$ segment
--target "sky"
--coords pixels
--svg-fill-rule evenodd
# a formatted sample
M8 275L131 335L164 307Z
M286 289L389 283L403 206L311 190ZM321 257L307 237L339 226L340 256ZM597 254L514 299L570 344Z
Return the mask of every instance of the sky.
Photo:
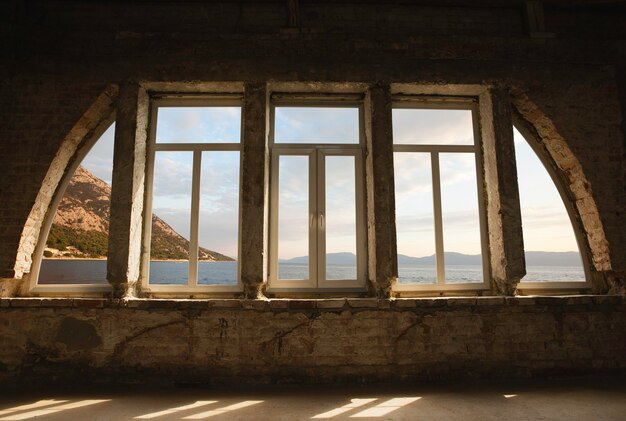
M113 154L114 141L115 123L113 123L99 138L85 157L81 164L93 174L111 186Z
M520 133L514 130L525 247L527 251L578 251L572 227L560 197L545 169ZM239 152L202 152L199 242L201 246L237 258L238 252L239 176ZM433 204L430 154L396 152L394 156L398 253L421 258L434 254ZM480 240L475 156L471 153L440 153L439 158L440 167L444 250L468 254L480 254ZM282 155L279 161L279 258L285 259L308 254L309 167L315 158L304 155ZM241 126L241 110L237 107L179 107L160 108L157 125L157 142L203 142L212 143L239 142ZM358 110L354 108L315 108L277 107L276 114L276 143L358 143ZM327 156L325 160L327 252L356 252L356 241L354 156ZM189 238L192 168L192 152L156 152L152 211L185 237ZM465 110L433 110L393 109L394 144L471 144L473 140L471 112ZM82 163L87 169L109 184L111 179L114 125L112 125L94 146Z
M543 165L528 143L518 131L514 128L514 136L517 164L518 180L525 250L530 251L579 251L576 241L573 228L563 202L554 183Z

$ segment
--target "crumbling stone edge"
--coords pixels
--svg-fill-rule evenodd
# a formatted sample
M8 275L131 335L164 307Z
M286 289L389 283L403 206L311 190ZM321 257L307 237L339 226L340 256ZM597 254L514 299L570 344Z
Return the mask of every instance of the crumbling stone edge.
M122 308L145 310L188 310L235 309L263 311L302 310L338 311L349 310L405 310L413 308L451 308L483 306L535 306L548 305L552 306L581 305L626 304L626 297L619 295L570 295L568 296L528 296L506 297L454 297L382 299L374 298L289 299L270 299L266 300L246 299L143 299L139 298L125 299L36 297L18 298L20 297L0 298L0 308Z

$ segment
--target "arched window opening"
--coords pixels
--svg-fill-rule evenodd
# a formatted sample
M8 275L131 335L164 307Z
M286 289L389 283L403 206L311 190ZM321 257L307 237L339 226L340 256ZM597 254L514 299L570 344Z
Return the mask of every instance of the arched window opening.
M42 285L80 285L89 284L106 285L108 239L115 124L111 124L108 128L92 145L84 156L75 167L71 178L63 188L61 199L53 204L51 211L55 214L47 225L47 237L39 265L37 284Z
M571 218L555 182L535 151L520 132L514 127L514 137L523 232L527 274L521 282L585 282L585 273L581 255Z

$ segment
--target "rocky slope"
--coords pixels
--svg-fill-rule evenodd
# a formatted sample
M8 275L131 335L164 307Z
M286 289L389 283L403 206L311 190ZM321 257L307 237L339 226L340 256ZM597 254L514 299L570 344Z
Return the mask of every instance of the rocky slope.
M46 257L88 257L97 258L106 256L110 213L110 186L92 174L80 165L74 174L58 207L47 242L47 248L45 253ZM189 241L183 237L156 215L152 216L152 226L151 259L188 259ZM200 247L199 254L200 260L209 261L232 261L233 259L222 254Z

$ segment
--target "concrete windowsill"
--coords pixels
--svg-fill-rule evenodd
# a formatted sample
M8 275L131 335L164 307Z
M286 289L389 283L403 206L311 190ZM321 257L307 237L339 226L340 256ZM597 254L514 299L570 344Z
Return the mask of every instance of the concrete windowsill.
M546 305L555 306L599 304L620 304L626 302L626 297L614 295L569 295L567 296L470 297L409 298L388 299L366 298L292 299L269 299L265 300L235 299L132 299L127 300L96 298L0 298L0 308L22 308L26 307L49 308L124 308L146 310L179 310L192 309L196 310L221 309L219 308L265 311L282 310L310 310L331 311L357 309L362 310L390 310L399 309L404 310L420 308L494 306L535 306Z

